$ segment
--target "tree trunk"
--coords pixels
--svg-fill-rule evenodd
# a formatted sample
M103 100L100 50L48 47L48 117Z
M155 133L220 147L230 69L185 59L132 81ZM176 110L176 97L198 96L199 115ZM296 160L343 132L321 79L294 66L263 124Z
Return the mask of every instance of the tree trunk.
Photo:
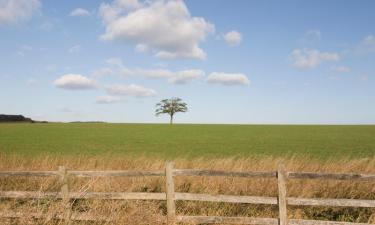
M173 124L173 115L174 114L170 115L170 124Z

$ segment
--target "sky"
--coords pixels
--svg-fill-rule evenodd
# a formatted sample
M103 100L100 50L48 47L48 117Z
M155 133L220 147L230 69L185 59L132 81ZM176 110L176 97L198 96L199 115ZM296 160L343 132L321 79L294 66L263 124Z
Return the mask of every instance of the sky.
M175 115L175 123L266 124L375 124L375 1L335 0L294 1L206 0L167 1L115 0L72 0L68 1L40 0L0 0L0 114L22 114L35 120L62 121L97 121L139 123L168 123L168 115L155 117L155 104L165 98L180 97L188 104L189 112Z

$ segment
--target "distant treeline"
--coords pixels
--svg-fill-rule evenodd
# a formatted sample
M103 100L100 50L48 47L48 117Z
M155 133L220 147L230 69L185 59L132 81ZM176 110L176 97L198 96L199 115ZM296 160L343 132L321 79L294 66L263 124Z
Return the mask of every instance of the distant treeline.
M40 122L47 122L45 121L35 121L30 118L25 117L22 115L10 115L0 114L0 122L27 122L31 123Z

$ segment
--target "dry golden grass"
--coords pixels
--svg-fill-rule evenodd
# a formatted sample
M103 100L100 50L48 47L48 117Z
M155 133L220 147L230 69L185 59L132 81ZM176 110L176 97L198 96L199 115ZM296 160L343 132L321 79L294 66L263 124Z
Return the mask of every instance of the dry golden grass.
M98 156L62 157L50 156L27 158L16 155L0 155L0 170L57 170L59 165L65 165L68 169L85 170L163 170L165 163L162 159L151 159L146 157L132 158L121 158L109 156ZM71 202L74 212L83 212L96 215L107 216L115 220L107 224L165 224L166 205L164 201L78 200ZM264 178L199 177L175 177L175 187L177 192L267 196L277 196L277 188L276 179ZM334 181L314 180L294 180L288 182L288 196L297 197L375 199L375 186L373 182ZM77 178L71 179L69 184L72 191L84 192L89 191L118 192L165 192L165 182L164 177L140 177L138 178ZM222 203L196 202L183 202L176 202L177 214L184 215L254 216L261 217L277 217L277 206ZM300 157L282 160L289 171L336 172L375 173L375 157L363 159L341 159L337 161L320 161ZM182 159L174 160L176 168L193 168L235 171L265 171L276 170L276 166L281 159L277 158L216 159L212 160L203 158L194 160ZM289 218L318 219L375 223L375 210L371 209L319 207L288 207ZM56 178L7 177L0 180L0 190L5 191L13 190L26 191L60 191ZM2 199L0 203L0 210L13 210L19 212L35 212L52 213L63 212L64 207L61 201L53 199L47 200L26 200ZM49 220L33 220L25 218L15 220L1 219L0 224L65 224L65 221ZM106 224L105 222L75 222L72 224Z

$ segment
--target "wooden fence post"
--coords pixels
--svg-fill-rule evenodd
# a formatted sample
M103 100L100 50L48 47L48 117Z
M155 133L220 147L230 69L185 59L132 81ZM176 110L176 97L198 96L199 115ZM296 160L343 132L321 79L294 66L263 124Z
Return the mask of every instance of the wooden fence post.
M61 186L60 191L63 203L65 208L64 213L64 219L70 224L71 209L69 201L69 194L68 177L67 170L65 166L59 166L59 181Z
M285 168L283 164L281 162L278 166L277 176L278 180L278 199L279 217L278 224L281 225L286 225L288 224L287 211L287 207L286 192L287 194L286 186L286 182L287 176Z
M173 162L168 162L167 161L165 170L166 182L166 189L167 209L167 224L170 225L175 224L175 203L174 199L175 199L174 189L173 170Z

